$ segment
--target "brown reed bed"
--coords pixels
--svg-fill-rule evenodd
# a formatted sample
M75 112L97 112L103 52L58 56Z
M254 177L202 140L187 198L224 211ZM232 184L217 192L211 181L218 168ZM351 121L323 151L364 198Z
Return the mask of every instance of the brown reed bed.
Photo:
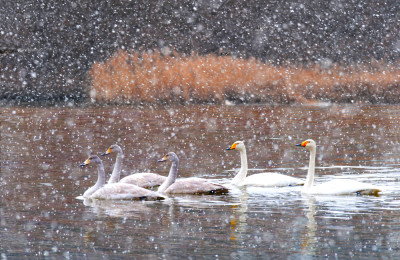
M365 65L340 66L336 65L323 69L317 65L300 67L292 66L275 66L265 63L253 58L247 59L236 58L231 56L203 55L194 54L190 55L181 55L174 51L163 55L160 51L142 52L129 52L121 50L104 62L93 64L90 74L91 79L90 96L93 101L101 103L132 103L136 104L151 103L221 103L227 100L237 102L260 103L284 103L326 101L331 102L355 102L362 101L376 103L395 103L400 102L400 71L399 67L376 62Z

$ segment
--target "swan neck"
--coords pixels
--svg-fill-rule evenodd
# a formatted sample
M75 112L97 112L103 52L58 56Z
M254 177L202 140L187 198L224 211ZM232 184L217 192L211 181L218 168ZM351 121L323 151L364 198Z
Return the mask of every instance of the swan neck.
M122 168L122 164L124 156L125 155L121 152L118 152L116 158L116 162L115 162L113 170L109 180L108 183L115 183L119 182L120 178L120 176Z
M95 187L99 187L99 188L105 185L105 174L104 167L102 163L98 164L98 177L97 181L95 185Z
M316 150L316 148L310 150L310 158L308 172L306 179L305 186L304 184L304 189L308 189L312 187L313 186L315 171Z
M245 148L242 150L240 150L241 162L241 167L239 171L235 177L233 178L232 183L233 184L239 185L240 184L243 182L247 175L248 170L248 166L246 150Z
M103 164L100 162L101 163L97 165L98 169L98 177L97 181L94 186L93 186L84 192L83 196L84 198L88 198L94 193L105 185L105 173Z
M179 160L178 158L174 158L172 162L172 163L167 179L163 182L161 186L159 187L158 192L162 193L163 192L170 186L174 183L177 177L177 173L179 164Z

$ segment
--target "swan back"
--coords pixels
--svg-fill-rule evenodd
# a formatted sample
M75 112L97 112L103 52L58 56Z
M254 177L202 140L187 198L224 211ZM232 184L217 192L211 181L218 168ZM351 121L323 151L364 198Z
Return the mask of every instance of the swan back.
M135 185L123 183L110 183L112 184L107 184L103 187L99 189L90 196L91 199L101 199L108 200L112 199L127 200L161 200L166 199L162 195L156 192L139 187Z
M229 192L229 190L223 186L218 184L212 183L204 179L193 177L191 178L179 179L165 190L164 193L169 194L182 194L205 195L218 195L225 194Z
M164 176L159 175L154 173L136 173L129 176L127 176L123 178L118 182L120 183L124 183L133 184L143 188L151 188L153 187L162 185L162 183L164 183L167 178Z
M378 193L381 192L381 189L373 185L368 183L364 183L352 180L346 179L338 179L319 184L321 185L314 186L307 190L303 191L303 193L315 194L328 195L350 195L354 194L359 195L369 195L378 196Z

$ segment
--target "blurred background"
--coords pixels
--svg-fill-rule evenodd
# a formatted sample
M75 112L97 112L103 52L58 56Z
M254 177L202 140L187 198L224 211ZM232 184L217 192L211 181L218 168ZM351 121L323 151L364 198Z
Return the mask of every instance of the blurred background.
M0 4L0 99L8 104L47 102L69 102L86 101L93 82L88 73L95 62L104 62L120 50L139 53L158 50L162 53L174 51L180 55L190 54L225 56L242 59L254 58L272 66L308 66L326 69L337 64L344 66L358 64L365 66L379 67L382 71L388 66L397 68L400 55L400 6L396 0L375 1L363 0L344 1L340 0L326 1L299 0L283 1L250 1L222 0L200 1L83 1L3 0ZM398 87L398 78L394 84Z

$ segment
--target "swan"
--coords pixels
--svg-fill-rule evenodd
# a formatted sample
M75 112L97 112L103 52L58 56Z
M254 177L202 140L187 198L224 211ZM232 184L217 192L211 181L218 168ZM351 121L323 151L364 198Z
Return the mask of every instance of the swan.
M228 148L225 150L237 150L240 152L241 160L241 167L239 171L236 176L232 179L231 184L239 186L244 186L246 185L251 186L274 187L292 186L299 185L303 185L304 181L300 179L294 177L288 176L282 174L271 172L260 173L251 175L247 177L248 169L246 150L245 146L243 141L236 141Z
M215 194L219 195L228 193L230 191L228 189L221 185L209 182L207 180L200 178L195 178L195 177L176 180L179 163L179 158L174 152L170 152L157 162L164 162L168 160L173 161L167 178L163 184L158 188L158 193L173 194L205 194L203 195Z
M91 155L85 162L80 165L82 167L86 166L92 163L96 164L98 168L98 178L96 184L84 192L83 198L96 199L120 199L143 200L161 200L165 199L162 195L156 192L145 189L131 184L121 183L115 183L105 184L105 173L103 164L100 158L95 155Z
M310 156L308 172L305 184L302 191L303 193L314 194L337 195L347 195L351 194L364 195L377 195L381 190L373 185L347 179L341 179L329 181L319 185L313 186L315 171L316 145L315 140L309 139L295 146L305 147L310 152Z
M111 154L113 152L117 152L116 160L113 171L108 182L109 183L122 183L133 184L143 188L151 188L157 186L159 186L165 181L166 177L153 173L136 173L125 177L120 180L120 175L122 168L122 163L124 156L121 147L116 144L113 144L108 148L106 152L101 155L104 156Z

